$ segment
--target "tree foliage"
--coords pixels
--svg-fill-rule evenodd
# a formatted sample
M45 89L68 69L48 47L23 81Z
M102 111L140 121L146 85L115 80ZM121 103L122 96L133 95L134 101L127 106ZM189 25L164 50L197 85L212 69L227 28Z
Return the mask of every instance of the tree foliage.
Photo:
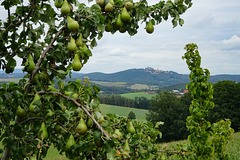
M136 116L134 112L132 111L130 111L127 117L129 119L136 119Z
M145 97L135 97L134 99L128 98L126 98L120 95L110 95L103 94L99 95L99 96L101 100L101 103L106 104L121 106L133 108L148 109L149 109L150 103L150 99L149 99Z
M105 31L113 34L118 31L122 33L126 32L132 36L136 34L140 22L147 24L152 24L151 28L165 20L172 19L173 27L182 26L184 22L180 17L192 4L190 0L160 1L151 7L145 0L133 3L126 14L126 1L105 1L102 5L93 3L89 6L75 0L56 0L54 4L44 0L31 0L27 1L19 0L12 1L4 0L0 3L8 17L0 20L0 68L11 74L16 66L16 56L22 60L21 65L26 75L17 83L2 84L0 91L0 140L5 148L1 159L29 159L35 155L37 159L43 159L46 155L50 145L55 146L60 153L64 153L70 159L82 158L93 159L158 159L158 153L154 143L159 133L150 123L143 123L136 121L130 121L125 118L114 115L101 115L98 108L100 101L98 97L99 87L91 85L88 79L66 82L61 81L71 74L72 70L79 71L85 65L92 54L91 49L97 46L97 40L101 39ZM53 87L58 84L58 89Z
M239 82L224 80L226 81L220 81L214 84L213 87L214 92L213 93L213 102L215 103L215 107L211 110L210 111L208 117L209 121L213 123L221 120L222 119L230 119L232 123L231 127L236 131L236 132L240 130L240 84Z
M158 139L158 141L163 141L167 142L177 140L181 140L187 138L187 137L189 133L187 130L186 125L186 117L190 115L188 110L191 100L190 94L186 95L185 95L180 98L178 98L175 94L168 91L163 91L159 93L156 96L151 99L151 104L149 109L149 113L147 115L147 120L155 124L156 123L160 121L164 122L164 125L160 126L159 129L162 133L163 135L161 139Z
M214 103L212 102L213 96L213 91L212 84L208 81L210 73L208 69L201 69L201 57L198 50L198 45L191 43L193 44L187 44L185 48L186 52L182 58L185 59L187 64L190 71L189 77L191 82L185 87L190 91L192 99L193 99L189 108L190 114L187 118L186 124L190 134L188 137L189 143L188 149L193 153L191 158L198 159L213 159L213 157L220 159L227 159L230 157L225 153L225 148L228 141L231 137L231 133L235 131L230 127L231 123L229 119L219 121L213 124L206 120L209 110L214 107Z

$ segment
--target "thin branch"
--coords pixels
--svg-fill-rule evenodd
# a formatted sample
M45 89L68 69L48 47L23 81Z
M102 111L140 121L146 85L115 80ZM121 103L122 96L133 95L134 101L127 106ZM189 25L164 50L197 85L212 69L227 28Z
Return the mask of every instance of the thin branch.
M36 120L34 119L43 120L45 119L41 117L32 117L30 118L29 118L25 120L20 122L22 124L28 122L26 121Z
M9 160L9 149L6 147L2 155L1 160Z
M10 8L8 8L8 18L9 24L11 21L10 12Z
M65 26L63 27L56 33L55 37L52 38L51 41L47 47L42 53L33 71L32 72L31 76L26 85L25 92L26 93L27 93L31 82L32 82L33 79L39 69L42 62L48 52L51 48L56 39L63 31L64 28L65 30Z
M158 152L170 154L178 154L185 155L187 153L193 153L191 152L185 152L173 151L169 151L159 150Z
M9 32L7 31L13 27L13 26L17 26L21 24L22 22L27 21L30 17L31 13L32 14L34 6L35 6L36 0L33 2L32 1L31 7L28 14L24 16L24 17L23 21L22 19L16 23L12 23L7 27L6 32ZM10 21L10 9L8 9L9 23Z
M53 92L51 91L46 93L54 94L58 95L72 101L73 103L79 107L81 107L84 111L93 121L96 125L97 127L105 136L106 137L109 139L111 139L111 137L109 135L96 120L84 106L76 101L75 99L71 98L70 98L67 96L63 94L58 92ZM43 92L39 92L37 93L41 94L46 92L41 91Z

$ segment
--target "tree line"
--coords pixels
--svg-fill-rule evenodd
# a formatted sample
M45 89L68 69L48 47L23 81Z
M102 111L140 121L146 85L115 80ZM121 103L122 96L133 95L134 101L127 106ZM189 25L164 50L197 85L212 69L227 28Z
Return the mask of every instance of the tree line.
M168 142L177 140L186 139L189 133L186 127L186 118L190 115L189 111L189 107L191 103L192 99L190 93L184 94L181 98L177 98L174 94L167 91L162 91L151 99L149 110L147 116L147 120L155 124L159 121L164 122L164 125L159 128L163 135L162 139L158 140ZM226 80L224 81L219 81L213 85L213 100L215 107L208 112L207 120L213 123L217 122L222 119L228 119L232 122L231 126L236 132L240 131L240 82Z
M100 97L101 103L106 104L120 106L134 108L145 109L149 109L150 105L150 99L149 99L145 97L136 97L133 99L128 98L124 97L120 96L122 95L118 95L110 94L112 95L105 94L103 94L98 97Z

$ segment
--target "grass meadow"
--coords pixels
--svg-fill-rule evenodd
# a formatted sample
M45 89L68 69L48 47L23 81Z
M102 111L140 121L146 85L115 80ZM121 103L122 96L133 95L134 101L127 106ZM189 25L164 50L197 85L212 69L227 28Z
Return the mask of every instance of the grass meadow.
M149 111L142 109L130 108L126 107L122 107L111 105L104 104L100 104L100 109L103 115L104 114L110 113L115 114L113 113L120 115L118 116L123 116L127 117L128 113L131 111L135 112L136 118L137 119L141 121L146 121L146 113Z
M121 94L122 97L133 99L136 97L145 97L149 99L150 99L156 95L157 94L150 94L147 92L135 92L133 93L129 93Z

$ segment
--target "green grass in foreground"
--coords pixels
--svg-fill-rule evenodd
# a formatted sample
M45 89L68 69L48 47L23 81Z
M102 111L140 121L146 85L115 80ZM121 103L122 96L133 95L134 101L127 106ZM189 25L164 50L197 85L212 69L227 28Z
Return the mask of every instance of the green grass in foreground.
M232 138L229 143L228 143L226 147L226 151L229 155L230 156L230 160L240 160L240 132L237 132L232 134ZM167 143L162 143L158 145L163 149L163 150L167 148L170 150L172 149L170 148L172 148L178 144L188 143L187 142L187 140L184 140L180 141L175 141Z
M147 92L136 92L134 93L129 93L121 94L122 97L133 99L136 97L145 97L149 99L150 99L156 95L157 94L150 94Z
M110 105L104 104L100 104L100 109L103 115L104 114L110 113L115 114L113 113L120 115L118 116L123 116L127 117L127 116L131 110L132 111L135 113L136 117L136 119L140 120L141 121L146 121L146 113L149 111L142 109L130 108L126 107L122 107Z

